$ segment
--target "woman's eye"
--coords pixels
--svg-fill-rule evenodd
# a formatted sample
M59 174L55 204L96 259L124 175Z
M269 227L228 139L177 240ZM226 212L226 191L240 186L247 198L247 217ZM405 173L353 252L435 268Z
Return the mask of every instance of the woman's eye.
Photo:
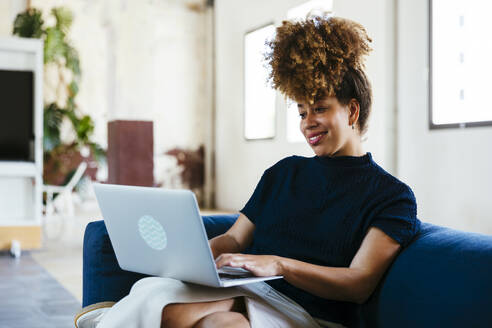
M313 109L313 112L319 113L323 112L328 109L324 107L318 107ZM304 119L306 115L306 113L301 113L298 115L302 118L300 119Z

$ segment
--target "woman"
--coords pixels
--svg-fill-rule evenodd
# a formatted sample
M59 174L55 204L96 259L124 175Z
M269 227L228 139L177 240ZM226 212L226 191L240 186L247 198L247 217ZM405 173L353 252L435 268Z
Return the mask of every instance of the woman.
M361 25L341 18L316 17L303 22L285 22L277 30L276 38L269 45L271 50L266 56L272 68L271 75L273 86L298 103L301 131L317 156L310 158L294 156L284 159L265 171L252 197L241 211L237 221L228 232L211 240L210 244L218 267L225 265L244 268L259 276L282 275L285 280L275 280L267 283L300 304L313 316L327 321L350 325L350 318L356 303L364 303L376 287L381 278L402 247L406 246L419 229L420 223L416 216L416 202L411 189L375 164L370 153L363 152L361 137L366 132L372 97L370 84L363 70L363 56L369 52L369 38ZM243 300L239 298L214 302L170 305L163 310L163 322L169 321L186 326L221 327L232 325L239 327L250 327L247 314L241 313L244 308Z
M226 233L210 240L210 245L218 267L229 266L246 268L258 276L281 275L285 278L236 288L250 288L251 296L239 296L213 301L189 303L169 302L162 311L161 327L227 327L274 326L335 327L352 326L356 306L369 298L385 272L400 250L408 244L419 230L420 222L416 216L416 201L413 193L409 187L385 171L373 161L371 153L363 151L361 137L366 133L372 98L370 84L363 70L363 58L371 50L369 46L370 39L361 25L349 20L332 17L313 17L301 22L284 21L277 31L275 39L269 42L270 51L265 55L270 64L272 85L298 104L301 131L315 153L314 157L293 156L283 159L265 171L252 196L241 211L238 220Z

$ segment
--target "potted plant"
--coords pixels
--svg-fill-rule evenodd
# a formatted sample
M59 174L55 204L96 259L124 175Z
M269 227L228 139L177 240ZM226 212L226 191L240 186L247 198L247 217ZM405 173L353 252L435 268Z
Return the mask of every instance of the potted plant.
M44 40L44 61L45 67L58 72L59 78L55 91L56 101L44 99L44 135L43 139L44 165L43 179L45 184L52 184L59 185L65 183L70 177L81 161L88 161L88 169L87 174L94 179L97 169L96 162L105 161L105 151L91 139L94 129L94 123L90 115L79 115L75 99L79 90L79 84L81 76L80 63L78 53L67 38L73 19L71 11L63 7L52 8L50 14L54 19L55 24L50 26L45 24L40 10L31 7L16 16L14 23L13 34L21 37L32 38L40 38ZM75 137L73 142L64 143L60 137L61 126L67 119L70 123Z

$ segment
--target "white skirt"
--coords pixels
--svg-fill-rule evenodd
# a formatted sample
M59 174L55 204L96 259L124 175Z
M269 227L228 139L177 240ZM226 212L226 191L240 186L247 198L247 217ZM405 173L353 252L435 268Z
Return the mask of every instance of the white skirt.
M160 328L163 308L167 305L174 303L189 303L215 301L244 296L249 321L252 328L263 327L261 328L279 327L292 328L297 327L318 328L322 327L337 328L344 328L342 325L312 318L302 307L286 296L277 291L266 283L262 282L227 288L216 288L185 283L171 278L150 277L139 280L133 286L129 294L113 306L104 316L96 328L114 328L118 327L137 328Z

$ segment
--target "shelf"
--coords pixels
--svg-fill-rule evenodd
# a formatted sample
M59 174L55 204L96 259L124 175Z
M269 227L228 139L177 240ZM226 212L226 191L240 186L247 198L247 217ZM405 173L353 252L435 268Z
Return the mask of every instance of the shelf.
M32 162L20 162L0 161L0 177L36 177L37 173L36 164Z

